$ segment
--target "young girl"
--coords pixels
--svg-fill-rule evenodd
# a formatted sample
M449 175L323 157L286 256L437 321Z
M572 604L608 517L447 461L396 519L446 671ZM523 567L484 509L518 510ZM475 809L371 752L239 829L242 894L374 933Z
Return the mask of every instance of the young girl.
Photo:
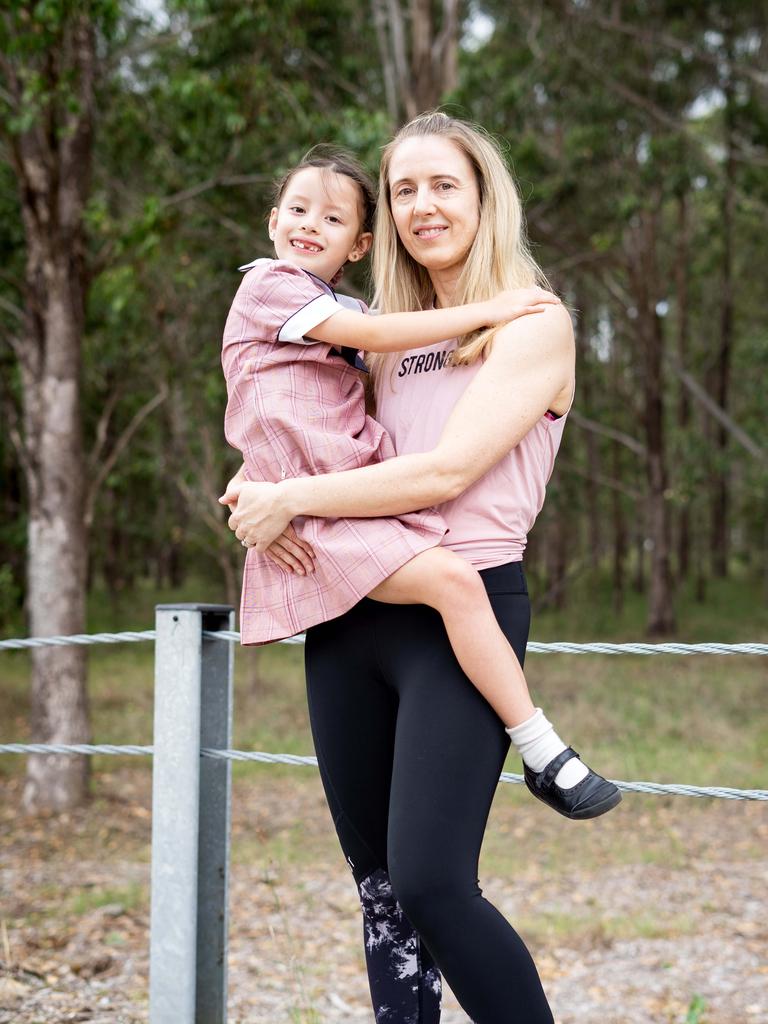
M358 164L345 154L319 155L314 150L282 179L268 223L277 258L248 264L225 326L222 360L229 395L224 427L228 442L244 456L241 479L272 481L362 467L396 455L388 434L365 411L358 350L386 353L426 346L541 310L558 298L538 288L503 293L488 301L450 308L369 317L363 303L334 293L332 286L346 263L361 260L370 246L375 201L372 183ZM529 789L567 818L593 818L613 808L621 798L617 788L591 771L560 739L539 708L533 706L520 664L497 623L479 574L464 559L439 546L447 527L434 509L392 517L361 519L298 518L293 526L318 557L312 573L291 573L251 547L247 552L241 607L242 643L260 644L283 638L343 614L365 597L391 604L425 604L439 611L461 668L498 714L528 769L543 783ZM422 230L429 238L449 227L431 222ZM221 503L234 505L237 493L230 486Z

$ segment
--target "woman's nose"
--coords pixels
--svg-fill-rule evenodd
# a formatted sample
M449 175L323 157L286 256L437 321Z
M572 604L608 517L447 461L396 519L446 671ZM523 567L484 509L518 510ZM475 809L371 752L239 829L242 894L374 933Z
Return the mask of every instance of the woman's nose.
M434 201L430 188L426 186L417 189L413 210L417 214L426 214L434 212L435 208Z

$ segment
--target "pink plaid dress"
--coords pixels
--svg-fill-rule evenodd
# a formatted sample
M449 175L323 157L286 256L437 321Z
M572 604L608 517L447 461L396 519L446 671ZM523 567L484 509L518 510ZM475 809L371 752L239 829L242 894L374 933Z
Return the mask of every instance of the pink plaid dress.
M365 414L360 361L355 352L305 338L311 329L342 308L366 311L362 302L336 294L320 279L283 261L261 259L240 269L247 270L229 312L224 332L222 359L228 394L225 424L226 440L242 454L248 479L270 481L364 467L396 455L393 444L382 426ZM307 577L284 571L263 554L247 550L240 612L242 644L262 644L290 636L342 614L419 552L438 545L447 528L437 511L428 510L394 517L347 519L303 517L293 521L299 535L314 547L317 569Z

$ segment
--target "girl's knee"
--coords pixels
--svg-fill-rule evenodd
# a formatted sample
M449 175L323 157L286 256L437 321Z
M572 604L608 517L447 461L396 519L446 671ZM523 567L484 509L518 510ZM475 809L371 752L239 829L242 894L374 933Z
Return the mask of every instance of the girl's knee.
M456 598L472 599L485 594L485 589L482 580L477 571L469 563L459 556L451 553L451 557L444 560L439 568L439 585L446 595L450 593L451 597Z

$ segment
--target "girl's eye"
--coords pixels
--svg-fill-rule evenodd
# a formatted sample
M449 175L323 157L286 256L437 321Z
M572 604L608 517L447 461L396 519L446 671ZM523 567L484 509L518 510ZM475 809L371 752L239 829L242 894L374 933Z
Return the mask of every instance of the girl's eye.
M298 206L293 206L289 207L290 212L294 212L295 213L300 214L304 213L304 209L302 207Z
M332 215L328 218L331 223L340 224L342 223L340 219L340 218L337 217Z

